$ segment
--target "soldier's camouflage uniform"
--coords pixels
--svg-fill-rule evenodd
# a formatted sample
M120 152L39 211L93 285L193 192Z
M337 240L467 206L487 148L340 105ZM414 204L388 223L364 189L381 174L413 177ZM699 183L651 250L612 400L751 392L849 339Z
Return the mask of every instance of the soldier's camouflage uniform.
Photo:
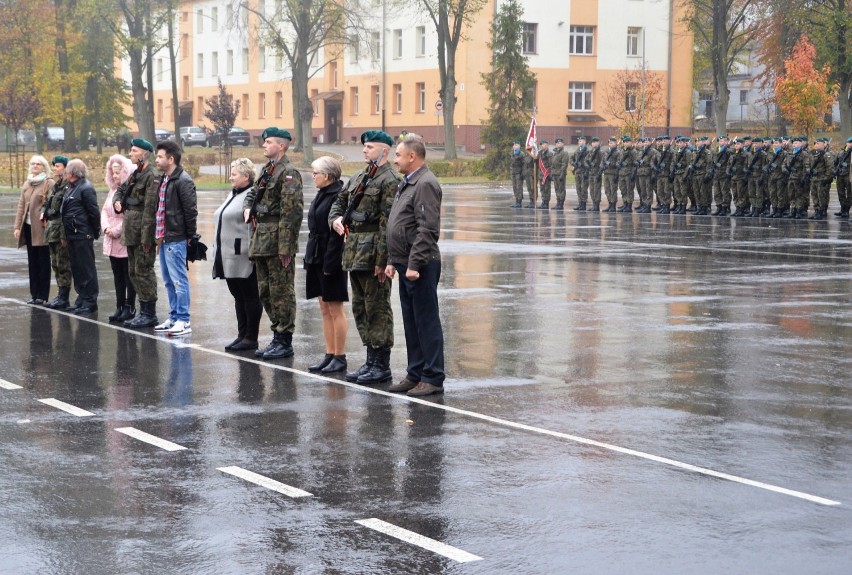
M636 156L636 181L639 195L640 205L645 211L649 211L652 204L654 195L653 176L654 168L658 162L659 152L653 145L646 145Z
M827 211L831 184L835 159L833 154L829 151L824 149L820 151L815 150L812 157L810 172L811 178L810 195L812 204L817 212L822 212Z
M791 209L799 211L807 210L809 206L809 185L807 179L807 175L810 165L810 155L804 148L800 148L798 151L792 150L787 153L783 170L784 175L787 177L787 196L789 199Z
M375 275L375 266L386 268L388 256L386 238L387 221L400 180L389 162L379 167L373 179L368 183L364 194L353 215L349 234L345 241L342 266L349 273L352 292L352 311L362 344L373 349L391 348L393 344L393 316L390 302L392 282L388 277L381 284ZM329 225L346 211L352 193L367 174L366 169L352 177L344 190L340 192L329 213Z
M852 194L850 188L850 156L852 156L852 148L848 143L846 148L838 153L835 159L834 172L837 179L837 194L840 205L840 211L837 215L844 218L848 216L849 211L852 206Z
M54 184L51 195L46 199L43 216L48 223L45 232L45 240L49 245L51 264L58 288L70 288L72 279L70 268L70 263L67 248L62 245L61 240L64 236L64 227L62 226L60 210L65 192L68 186L67 181L60 180Z
M723 208L723 211L729 210L732 199L731 184L731 179L728 173L730 158L732 151L729 146L720 147L713 155L710 171L713 175L712 190L713 200L718 208Z
M636 157L636 151L634 147L624 147L619 151L617 164L618 170L618 174L619 188L621 192L623 204L622 208L626 211L631 210L635 196L635 180L634 173Z
M544 168L548 173L547 177L542 179L540 189L541 205L545 207L549 206L549 204L552 192L552 186L553 176L551 172L552 166L551 157L552 159L552 151L548 149L546 150L541 150L539 156L540 161Z
M669 174L673 187L673 196L674 202L678 208L683 208L678 212L684 214L689 197L689 191L691 187L691 178L687 173L687 169L693 159L687 145L682 147L678 146L673 156Z
M661 145L654 169L656 180L656 193L658 206L664 206L669 207L672 199L672 188L673 186L668 177L674 156L675 148L672 143L667 145Z
M602 176L603 172L604 150L599 146L592 146L587 157L588 173L588 182L589 194L594 208L599 208L601 200Z
M243 209L251 209L254 205L256 225L251 237L249 248L249 257L254 263L257 274L260 299L271 323L271 329L274 334L293 334L295 327L296 306L295 287L295 256L298 250L298 239L303 218L303 188L301 174L291 165L288 158L284 157L276 163L268 163L263 170L272 170L271 177L262 182L260 177L258 183L248 192L244 200ZM288 266L283 266L278 256L292 256Z
M562 207L566 198L566 182L567 170L570 159L568 153L565 148L556 146L551 157L551 177L553 178L555 195L557 202L557 206Z
M589 179L588 178L589 173L588 160L589 148L585 145L579 147L574 153L571 159L572 172L575 177L575 184L578 201L579 206L585 206L587 202L588 196Z
M157 179L150 164L133 172L126 182L118 187L114 196L114 202L120 202L125 215L123 225L121 243L127 247L129 272L130 279L139 297L140 302L153 303L157 301L157 280L154 266L157 258L155 232L158 197ZM147 251L142 247L147 245Z
M613 211L618 202L618 172L617 161L619 152L617 146L613 144L604 152L602 151L604 157L602 166L604 177L604 184L605 194L609 204L607 211Z
M521 206L523 195L523 186L524 172L523 165L524 161L523 157L524 153L522 150L515 154L514 149L510 157L510 172L512 180L513 193L516 206ZM342 211L339 215L342 215Z
M745 174L749 158L745 148L738 149L733 149L729 158L727 173L731 181L731 187L736 208L740 213L749 206L748 190L748 185Z
M754 210L758 210L762 212L768 205L768 197L766 194L766 179L763 175L763 169L766 159L766 149L763 145L762 147L752 146L746 170L747 183L749 202Z

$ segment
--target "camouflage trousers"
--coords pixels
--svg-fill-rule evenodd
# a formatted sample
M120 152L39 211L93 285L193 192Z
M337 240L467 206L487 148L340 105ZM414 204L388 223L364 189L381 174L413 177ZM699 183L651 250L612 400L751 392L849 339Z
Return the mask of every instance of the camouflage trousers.
M800 210L807 210L810 204L809 193L809 186L806 182L795 179L789 179L788 184L787 193L789 198L791 207Z
M293 333L295 328L296 305L295 288L295 258L292 258L287 267L282 266L280 259L276 256L260 256L254 258L255 268L257 272L259 295L264 309L270 319L272 333Z
M540 191L541 203L546 206L549 205L550 200L551 196L552 181L552 177L548 176L540 186Z
M732 187L735 206L738 208L746 208L749 206L748 183L745 179L732 180Z
M749 201L752 207L758 209L762 209L768 200L765 196L766 191L764 183L759 177L754 177L748 180L748 193Z
M705 180L706 174L700 174L693 177L693 190L695 197L695 202L697 206L707 208L711 206L712 197L711 193L712 183Z
M673 190L674 202L678 205L686 205L690 194L690 180L683 174L676 174L673 183Z
M555 194L557 202L565 203L566 195L566 178L562 175L558 175L553 178L554 184Z
M713 179L712 190L713 200L717 206L722 206L729 207L732 201L731 184L731 179L727 177L721 177Z
M394 343L393 334L393 315L390 302L392 281L388 278L381 284L371 271L350 271L350 283L352 290L352 311L360 338L365 346L376 348L392 348Z
M50 242L49 246L51 266L56 280L57 286L61 288L67 288L71 286L72 278L70 268L70 263L67 248L62 246L61 242Z
M790 202L787 193L787 186L786 181L780 178L774 178L769 180L768 187L769 198L772 206L777 209L789 207Z
M600 204L601 200L602 175L600 174L596 176L590 174L588 182L589 188L589 193L591 201L595 204Z
M610 205L617 205L618 199L618 178L617 174L606 173L604 176L604 184L606 197Z
M577 171L575 174L575 182L577 198L580 204L584 204L587 202L588 196L589 179L587 173L583 171Z
M842 176L837 178L836 182L837 184L837 195L841 210L849 210L850 206L852 206L852 194L850 194L850 180L848 176Z
M523 185L524 179L522 174L512 174L512 185L514 198L516 203L521 203L523 198Z
M816 180L816 179L811 182L810 194L812 203L815 210L822 211L827 210L829 197L830 183L827 185L821 180Z
M524 180L526 187L530 204L534 204L536 198L533 196L535 196L533 176L530 174L524 176Z
M670 183L667 177L660 175L657 179L656 192L658 205L664 206L668 206L671 204L672 194L672 183Z
M618 182L619 187L622 196L622 200L625 205L632 205L635 198L635 187L636 183L635 178L628 174L629 175L619 175Z
M142 245L137 245L133 246L127 246L129 274L132 283L136 290L140 302L157 302L157 280L154 266L157 259L157 250L155 246L151 246L147 253L143 249Z
M649 206L652 204L654 191L652 184L652 176L643 174L636 177L640 204Z

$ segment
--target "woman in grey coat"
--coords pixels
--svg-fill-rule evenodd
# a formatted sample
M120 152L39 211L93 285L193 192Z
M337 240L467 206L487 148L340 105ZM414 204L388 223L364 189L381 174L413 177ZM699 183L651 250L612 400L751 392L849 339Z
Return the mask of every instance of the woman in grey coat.
M232 192L214 214L215 231L213 249L213 278L225 279L229 290L234 298L238 329L237 338L224 348L228 351L257 350L259 325L262 313L262 306L259 295L256 271L248 256L248 248L251 235L250 224L245 223L242 209L243 201L254 183L256 172L254 164L247 158L239 158L231 163L231 173L230 180L233 186Z

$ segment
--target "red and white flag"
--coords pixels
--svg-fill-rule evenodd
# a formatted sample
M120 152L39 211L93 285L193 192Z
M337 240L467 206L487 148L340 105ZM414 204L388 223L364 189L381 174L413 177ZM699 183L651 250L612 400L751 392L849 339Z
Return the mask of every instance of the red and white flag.
M536 120L534 116L531 121L530 127L525 147L535 158L538 154L538 146L537 131Z

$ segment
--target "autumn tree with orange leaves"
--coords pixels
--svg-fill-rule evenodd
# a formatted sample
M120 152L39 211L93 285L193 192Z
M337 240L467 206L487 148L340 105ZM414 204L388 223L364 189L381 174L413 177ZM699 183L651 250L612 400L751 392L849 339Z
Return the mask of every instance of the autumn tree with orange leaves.
M816 52L815 48L806 35L802 35L791 55L784 63L784 75L779 78L775 88L776 99L784 115L798 131L803 132L809 137L811 133L825 126L825 114L830 113L832 104L835 100L836 88L829 80L831 70L827 65L820 70L815 67Z
M602 107L605 113L612 118L618 120L621 132L635 138L643 134L645 126L658 126L665 125L665 113L666 109L664 77L661 73L645 70L643 79L643 72L640 68L619 71L611 81L607 83L603 95Z

